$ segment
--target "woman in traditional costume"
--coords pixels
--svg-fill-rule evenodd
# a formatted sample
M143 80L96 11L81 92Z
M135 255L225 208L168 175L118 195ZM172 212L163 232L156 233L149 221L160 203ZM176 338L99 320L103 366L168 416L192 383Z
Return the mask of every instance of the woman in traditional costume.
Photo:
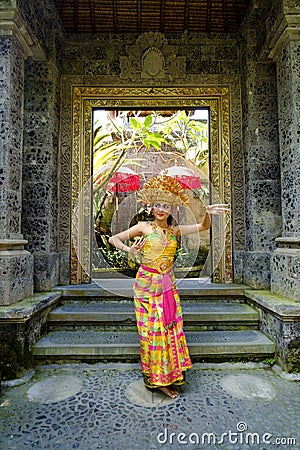
M172 207L188 205L188 198L177 180L165 175L158 175L147 182L138 195L143 203L151 206L155 221L147 222L140 222L127 230L110 237L109 242L122 251L135 255L141 253L142 263L137 273L134 285L134 301L140 344L140 353L142 369L145 386L149 389L159 389L171 398L176 398L179 394L175 386L185 384L185 371L192 366L183 328L182 313L175 277L173 271L174 256L177 248L177 237L210 229L210 214L222 214L229 209L223 204L206 206L206 215L200 224L173 226L170 222ZM127 246L124 242L139 236L141 238L131 246Z

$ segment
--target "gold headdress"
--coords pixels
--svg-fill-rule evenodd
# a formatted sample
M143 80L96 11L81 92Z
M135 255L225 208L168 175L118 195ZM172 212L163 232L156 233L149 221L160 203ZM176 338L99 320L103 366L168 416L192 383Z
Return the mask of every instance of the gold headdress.
M179 182L175 178L162 174L160 174L150 179L145 185L143 189L139 191L138 196L140 200L145 204L153 204L157 202L163 202L168 204L174 206L188 205L189 200L186 194L184 194L183 189Z

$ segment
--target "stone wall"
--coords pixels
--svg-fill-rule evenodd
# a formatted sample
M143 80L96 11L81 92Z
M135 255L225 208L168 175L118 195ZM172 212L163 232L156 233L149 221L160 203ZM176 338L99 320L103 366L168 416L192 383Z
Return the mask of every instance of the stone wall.
M281 187L279 157L278 126L276 87L276 68L273 62L257 62L256 43L256 31L247 28L241 36L241 69L243 124L243 136L245 167L245 195L246 227L246 250L244 260L243 281L254 288L270 288L270 261L271 255L276 246L275 239L281 234Z
M265 10L265 27L260 31L257 52L260 58L272 60L276 66L276 87L278 107L278 126L281 185L281 202L282 224L280 235L276 240L277 247L271 257L270 275L272 292L292 298L299 301L300 297L300 205L299 201L300 195L300 185L299 181L300 173L300 126L299 122L300 110L300 78L299 74L300 60L300 6L298 0L277 0L266 2L264 6Z
M23 238L21 229L22 191L22 169L23 133L23 100L24 78L24 61L27 49L26 40L22 41L15 31L14 24L22 21L17 14L10 20L5 18L12 16L11 11L2 10L5 6L12 7L11 1L4 5L0 5L0 12L5 21L0 23L1 34L0 43L0 71L1 75L0 88L0 116L1 120L0 135L0 260L0 305L6 305L14 303L33 293L32 274L33 276L32 258L29 252L23 249L26 242Z
M41 291L49 290L58 283L57 226L58 206L58 180L58 145L59 119L59 71L55 63L51 61L43 64L30 60L26 62L25 102L25 112L24 121L25 125L23 163L23 229L24 236L28 241L28 249L34 256L35 291Z
M300 300L299 256L299 170L300 156L299 133L299 64L299 42L300 38L299 27L300 8L298 2L277 0L262 2L253 2L250 12L241 31L241 66L243 98L243 113L244 149L246 165L245 170L247 247L244 264L244 278L246 283L255 288L271 288L273 292Z
M299 372L300 366L300 309L296 301L286 297L271 293L269 290L251 290L245 293L248 302L258 310L260 317L260 329L273 340L276 345L276 349L275 356L278 363L286 372Z
M282 212L283 224L281 237L277 240L278 248L273 254L271 267L272 281L271 285L272 291L295 299L300 301L300 184L300 80L299 69L300 61L300 40L291 42L279 50L276 56L277 66L279 121L280 143L280 162L282 185Z
M58 208L58 159L59 137L60 97L61 60L63 36L58 26L56 10L47 2L42 2L38 8L33 8L29 1L22 4L28 18L34 25L34 30L39 40L43 44L46 57L44 61L37 61L32 57L28 58L25 65L24 107L24 136L23 159L23 218L22 227L24 236L28 241L27 248L34 257L34 287L36 292L49 290L58 283L59 257L57 250Z
M234 280L256 288L263 288L300 301L300 205L300 139L300 87L299 0L254 0L239 35L172 33L165 35L158 33L115 35L63 35L61 24L52 0L33 2L25 0L8 0L0 3L0 116L1 120L0 135L0 305L12 305L31 295L34 287L36 291L50 290L55 284L69 284L71 239L70 232L72 172L71 174L73 86L197 88L227 87L230 109L232 212ZM276 338L282 364L289 365L297 354L294 348L298 343L299 326L291 319L282 330L280 322L262 314L262 329ZM3 340L16 332L23 359L30 351L30 346L37 339L47 313L40 307L25 327L12 327L5 318L1 333ZM155 77L151 75L142 57L147 46L162 47L167 63ZM285 334L289 334L289 343L285 346ZM26 347L26 338L31 344Z
M1 200L0 251L0 304L11 304L33 294L33 276L36 290L46 290L57 284L57 270L55 261L57 220L57 166L60 78L58 59L60 42L63 40L57 13L52 0L45 0L35 5L31 2L19 1L8 1L0 5L0 27L2 32L0 40L1 52L1 100L0 109L2 129L0 138L1 148L1 183L0 188ZM45 232L40 217L44 220L44 228L51 228L52 236ZM32 254L38 249L43 254L35 255L34 271ZM47 156L51 163L45 164ZM48 79L44 78L48 70ZM43 241L46 246L41 249ZM27 250L23 248L28 243Z

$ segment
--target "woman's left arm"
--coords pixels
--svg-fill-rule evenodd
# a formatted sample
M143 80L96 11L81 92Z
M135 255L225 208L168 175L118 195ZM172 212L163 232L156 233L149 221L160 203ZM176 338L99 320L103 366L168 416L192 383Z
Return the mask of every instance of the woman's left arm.
M226 204L215 204L206 206L206 212L204 217L201 223L194 224L190 225L179 225L173 228L176 235L180 235L182 236L199 232L209 229L211 224L210 215L222 215L231 210Z

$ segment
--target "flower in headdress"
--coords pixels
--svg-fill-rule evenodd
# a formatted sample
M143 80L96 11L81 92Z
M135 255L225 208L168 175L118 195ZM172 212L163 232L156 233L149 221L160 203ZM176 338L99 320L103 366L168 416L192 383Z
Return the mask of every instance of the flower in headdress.
M188 205L189 201L188 197L184 192L182 187L178 181L174 178L164 174L160 174L150 179L145 185L143 189L139 191L138 195L139 199L144 204L152 204L158 202L163 202L168 204L174 206Z

